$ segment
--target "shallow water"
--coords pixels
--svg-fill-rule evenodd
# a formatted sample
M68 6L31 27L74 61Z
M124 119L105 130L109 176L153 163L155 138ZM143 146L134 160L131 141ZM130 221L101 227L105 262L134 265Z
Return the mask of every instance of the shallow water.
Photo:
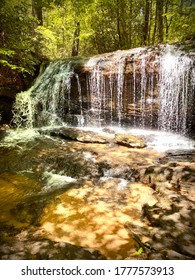
M108 132L113 133L128 133L133 135L138 136L144 139L148 147L160 152L166 152L172 150L195 150L195 140L191 137L186 136L175 133L156 130L139 129L135 128L125 128L112 126L108 127L109 126L105 127L98 128L94 127L84 127L86 128L81 127L81 129L90 130L103 134L108 131Z
M126 259L135 249L135 242L128 234L124 227L127 222L133 222L140 217L142 204L152 200L152 190L146 185L139 182L135 182L135 178L129 175L131 170L127 171L128 176L121 178L121 163L131 164L139 156L140 165L154 162L156 155L146 149L143 155L138 151L131 151L131 157L127 147L116 148L103 145L77 143L70 141L65 141L45 135L45 132L36 130L24 131L14 131L10 130L0 145L0 223L8 224L17 228L38 228L43 230L43 236L51 240L59 242L67 242L89 248L98 250L109 259ZM130 133L142 136L147 142L148 146L163 152L170 149L194 149L194 141L183 137L170 134L151 131L119 129L111 127L110 130L115 132ZM105 155L106 148L110 149L111 155ZM108 167L105 158L113 164ZM98 133L105 133L103 127ZM141 221L137 224L141 226Z

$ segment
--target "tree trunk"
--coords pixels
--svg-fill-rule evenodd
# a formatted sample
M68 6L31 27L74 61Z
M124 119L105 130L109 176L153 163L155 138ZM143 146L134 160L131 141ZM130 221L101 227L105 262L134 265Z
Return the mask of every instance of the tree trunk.
M80 22L77 22L76 24L76 28L74 34L73 42L72 51L72 56L78 56L79 52L79 43L80 27Z
M43 24L43 19L42 6L42 2L39 0L31 0L32 11L32 15L38 19L38 24L42 26Z
M149 0L145 0L145 17L144 21L143 34L143 44L146 45L147 45L148 39L149 29L149 25L150 9L150 4Z
M166 43L168 41L169 33L169 29L172 23L173 19L172 15L168 20L168 18L166 15L164 18L165 32ZM172 5L170 0L166 0L165 3L165 14L168 14L170 9L171 9Z
M132 26L133 12L133 0L130 0L130 18L129 33L129 46L131 49L132 45Z
M120 8L119 3L120 5L119 0L117 0L117 26L118 40L119 40L118 43L118 48L120 48L122 44L121 40L122 41L121 35L120 24L120 9L119 11Z
M158 19L157 14L157 6L156 4L155 11L155 18L154 27L152 39L152 45L156 44L155 43L155 40L157 28L157 23Z
M164 0L156 0L157 16L157 28L158 26L157 31L157 42L159 43L163 43L163 32L164 34L163 29L164 26L163 21L163 14Z
M153 20L153 7L152 0L150 0L149 7L150 5L149 13L150 13L149 17L149 21L148 34L148 40L147 44L150 45L151 41L152 26Z

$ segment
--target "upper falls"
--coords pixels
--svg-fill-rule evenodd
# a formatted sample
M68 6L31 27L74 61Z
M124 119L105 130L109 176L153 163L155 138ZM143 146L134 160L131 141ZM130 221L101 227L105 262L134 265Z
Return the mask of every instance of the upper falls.
M162 46L143 48L121 51L99 55L86 59L81 58L52 62L50 64L37 79L32 87L28 91L17 94L16 101L13 110L14 115L13 122L16 126L33 127L50 126L68 124L80 126L98 126L113 125L146 128L157 128L161 130L178 132L184 134L194 130L195 124L195 54L192 52L186 52L178 49L177 47L168 45Z

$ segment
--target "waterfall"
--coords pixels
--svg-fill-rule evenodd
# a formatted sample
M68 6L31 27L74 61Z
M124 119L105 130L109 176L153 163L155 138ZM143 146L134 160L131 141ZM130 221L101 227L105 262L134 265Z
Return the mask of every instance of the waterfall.
M184 134L188 133L193 123L194 105L195 74L194 65L194 55L186 52L177 50L175 46L159 46L148 48L139 48L131 50L115 52L96 56L84 61L68 60L52 62L37 79L34 84L28 91L18 94L16 100L13 110L13 122L18 127L34 127L64 125L67 123L73 124L73 117L77 120L74 125L82 126L87 125L98 126L113 125L146 128L157 128L161 130L175 131Z
M123 98L124 80L124 72L125 62L124 58L120 58L117 63L118 64L117 71L117 111L118 121L118 125L121 126L121 122L123 106Z
M141 103L141 127L144 127L145 125L145 114L146 98L146 89L147 85L146 70L146 60L145 55L143 55L141 63L141 101L140 99Z
M77 82L79 97L80 113L80 115L78 117L78 125L82 127L84 125L84 121L83 108L82 93L81 85L80 83L79 76L76 72L75 75Z
M189 125L191 125L187 123L188 116L188 112L191 112L195 92L194 91L195 86L194 71L194 60L187 55L180 51L175 52L169 45L161 59L160 82L160 86L159 103L160 107L159 112L159 118L158 122L160 130L173 131L180 132L184 134L186 133Z
M88 77L89 91L88 95L90 96L90 111L89 109L90 115L90 120L89 122L97 126L101 126L101 122L103 107L104 103L103 102L104 93L105 95L104 88L105 80L103 75L102 74L101 69L101 65L99 60L96 62L92 60L92 61L87 64L92 63L93 67L91 72L89 73Z
M60 61L56 62L52 62L45 70L42 75L39 76L32 87L26 92L21 93L17 95L13 110L13 123L17 125L17 127L23 126L27 128L31 128L35 126L46 126L63 125L63 117L65 113L65 104L68 109L66 113L70 113L71 107L70 97L71 91L71 78L74 74L72 64L68 61Z

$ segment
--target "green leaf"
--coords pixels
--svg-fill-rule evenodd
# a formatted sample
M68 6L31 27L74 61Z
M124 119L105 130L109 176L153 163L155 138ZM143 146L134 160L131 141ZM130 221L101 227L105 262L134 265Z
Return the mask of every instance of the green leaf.
M141 255L144 251L142 247L141 247L138 249L139 250L134 253L130 255L132 256L137 256Z
M10 69L18 71L18 72L27 73L31 74L30 71L29 71L23 67L18 66L13 64L10 64L8 61L4 60L1 59L0 62L0 64L4 66L8 66Z
M0 49L0 54L5 55L9 57L12 57L15 53L15 51L7 49L1 48Z

